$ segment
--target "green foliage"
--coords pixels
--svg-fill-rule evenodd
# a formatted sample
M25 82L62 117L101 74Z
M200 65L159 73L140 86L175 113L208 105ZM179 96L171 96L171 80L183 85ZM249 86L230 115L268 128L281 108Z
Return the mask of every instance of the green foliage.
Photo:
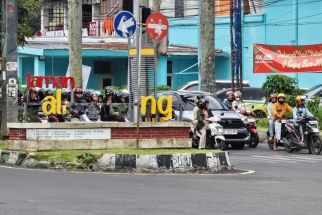
M81 163L85 164L89 165L87 164L91 164L97 161L96 156L92 154L88 153L83 153L85 154L82 154L78 156L77 157L77 158Z
M159 85L158 87L157 85L157 90L160 91L165 91L173 89L169 86L165 85Z
M278 75L274 74L276 75L269 75L266 80L262 88L267 99L271 93L283 93L287 94L292 95L296 89L297 81L293 78L283 75Z
M18 45L22 45L26 42L25 38L32 38L39 29L40 31L40 17L41 7L42 1L38 0L18 0L18 29L17 27L18 35L17 33L18 41Z
M308 106L308 108L313 115L317 118L319 122L319 126L322 131L322 107L320 105L320 97L316 96L313 100L309 102L307 106Z

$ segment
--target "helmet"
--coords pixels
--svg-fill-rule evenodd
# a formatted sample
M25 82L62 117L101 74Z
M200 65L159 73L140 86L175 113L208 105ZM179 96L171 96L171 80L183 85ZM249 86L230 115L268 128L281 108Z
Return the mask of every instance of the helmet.
M283 93L279 93L277 96L277 98L284 97L282 98L286 98L285 94Z
M277 95L275 93L271 93L273 94L270 94L269 99L276 98L277 98Z
M234 95L233 91L227 91L225 94L226 98L230 95Z
M303 104L304 104L305 97L303 96L298 96L295 98L295 102L297 106L299 106Z
M115 91L111 88L107 87L105 90L105 95L108 96L116 94L115 93Z
M76 88L72 91L74 91L74 94L83 94L83 90L80 88Z
M235 99L237 97L242 97L242 93L240 91L236 91L235 93L234 91L234 95Z
M30 94L32 92L37 93L38 91L38 89L36 88L31 88L30 90Z

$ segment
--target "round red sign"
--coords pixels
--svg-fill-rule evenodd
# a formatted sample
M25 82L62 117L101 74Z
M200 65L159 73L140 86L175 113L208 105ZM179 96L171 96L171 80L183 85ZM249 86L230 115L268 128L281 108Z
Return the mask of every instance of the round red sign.
M153 13L147 18L146 25L146 30L150 37L154 40L158 41L164 38L168 34L168 30L169 26L167 18L164 15L160 13Z

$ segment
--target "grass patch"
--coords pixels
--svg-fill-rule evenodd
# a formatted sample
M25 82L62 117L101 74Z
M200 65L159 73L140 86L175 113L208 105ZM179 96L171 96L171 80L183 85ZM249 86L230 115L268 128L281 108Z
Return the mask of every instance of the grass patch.
M170 154L193 153L197 153L216 152L220 152L220 150L211 150L185 149L112 149L108 150L69 150L51 151L37 152L35 156L36 160L42 161L59 162L71 162L78 156L85 153L96 155L103 154L137 154L141 155L150 154Z
M5 141L0 141L0 150L4 150L7 149L7 142Z
M268 130L269 126L269 120L267 118L263 118L261 119L257 119L257 130L261 131L265 131L266 132Z

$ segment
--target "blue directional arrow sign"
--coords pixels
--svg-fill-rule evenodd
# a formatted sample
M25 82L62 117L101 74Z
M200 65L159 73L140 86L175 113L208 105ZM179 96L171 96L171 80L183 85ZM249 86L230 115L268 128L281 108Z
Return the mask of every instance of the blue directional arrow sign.
M122 37L127 38L131 37L135 32L136 30L136 21L134 18L133 14L127 11L121 11L115 16L114 21L114 28L117 34Z

